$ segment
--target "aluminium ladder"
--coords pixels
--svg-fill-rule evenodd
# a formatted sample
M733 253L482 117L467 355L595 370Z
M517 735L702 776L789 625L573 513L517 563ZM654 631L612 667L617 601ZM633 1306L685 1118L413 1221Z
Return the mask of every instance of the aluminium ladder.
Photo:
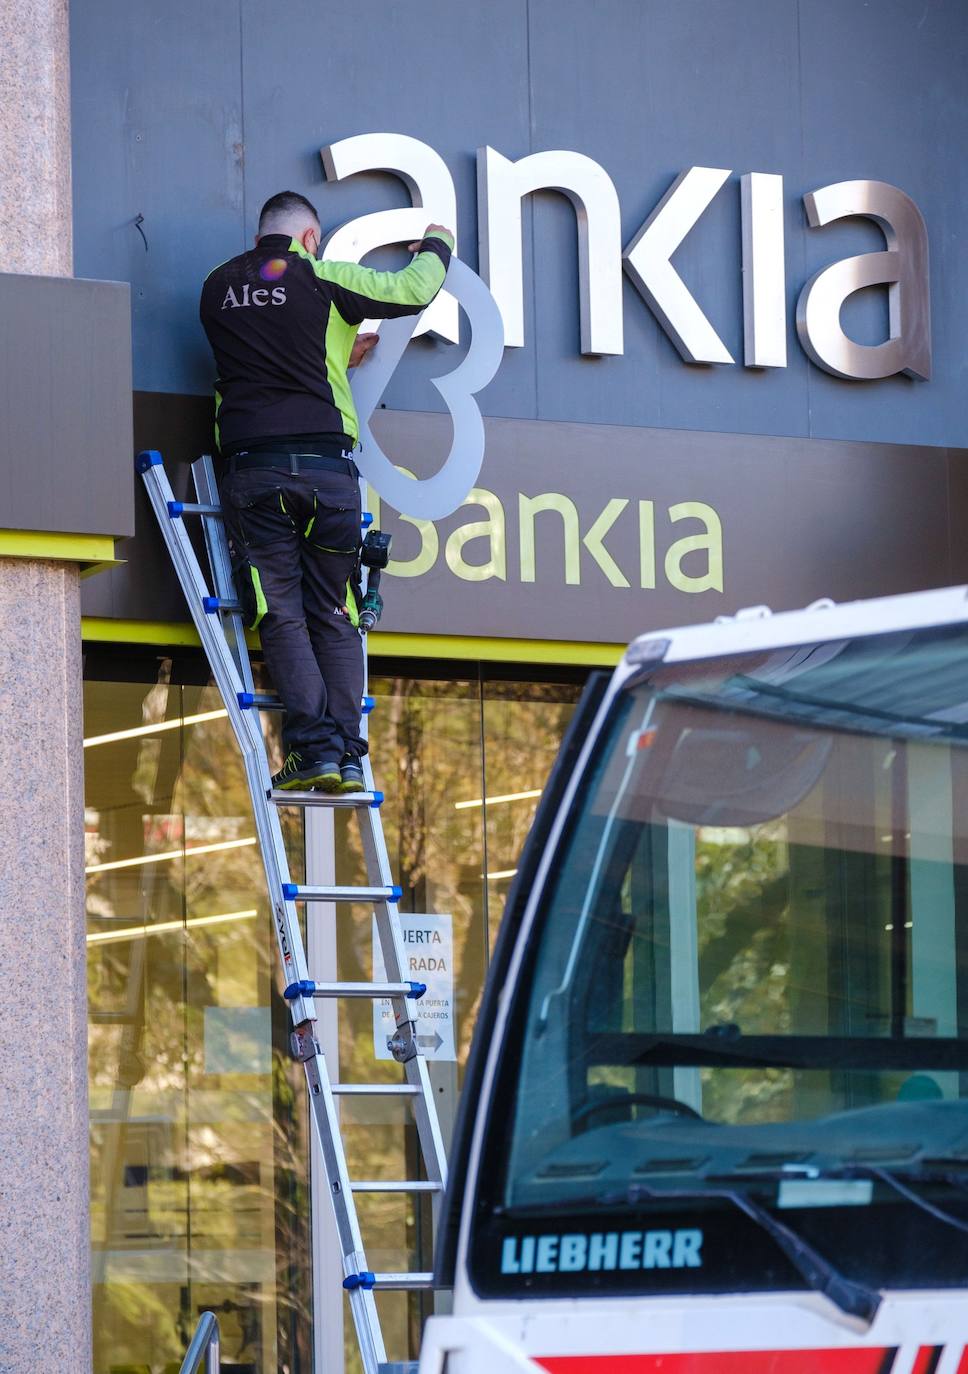
M278 698L255 692L211 457L201 457L193 465L197 502L176 501L159 453L145 450L136 460L243 757L286 985L285 994L292 1017L291 1047L294 1058L303 1063L343 1258L344 1278L361 1352L364 1374L379 1374L387 1359L373 1291L433 1288L432 1273L373 1273L367 1265L354 1196L358 1192L432 1193L435 1220L446 1179L445 1154L426 1060L418 1051L414 1002L426 991L425 985L405 979L406 963L397 903L403 891L393 883L379 809L384 795L375 790L370 758L362 758L366 791L350 795L273 790L259 711L282 708ZM335 1099L338 1095L399 1094L411 1099L427 1180L352 1180L347 1169ZM314 999L345 998L390 999L396 1028L387 1044L394 1059L405 1067L405 1084L339 1084L332 1082L315 1031ZM372 902L387 979L386 983L317 982L310 978L295 904L317 902ZM368 887L302 886L291 882L277 806L351 808L358 813ZM182 517L200 516L211 567L214 595L210 592ZM367 696L361 705L365 715L374 702Z

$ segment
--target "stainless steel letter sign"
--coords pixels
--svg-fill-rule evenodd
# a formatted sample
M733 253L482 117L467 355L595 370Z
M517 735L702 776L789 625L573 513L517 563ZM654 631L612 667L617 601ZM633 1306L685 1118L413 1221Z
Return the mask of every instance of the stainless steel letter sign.
M783 196L783 178L777 174L749 173L741 177L744 313L744 359L746 367L783 367L787 366Z
M620 207L614 184L603 168L587 156L574 152L546 151L511 162L490 146L478 150L478 205L481 272L502 312L506 346L519 347L524 344L524 324L521 202L523 197L540 189L556 189L574 205L578 229L581 353L597 355L623 354L623 332Z
M797 327L802 347L817 365L838 377L864 380L882 378L901 372L925 381L931 377L930 306L927 233L924 221L915 203L898 188L879 181L856 180L829 185L803 197L809 223L816 228L848 216L864 216L878 222L887 240L887 251L865 254L838 261L814 275L802 290L797 309ZM877 284L888 284L890 338L875 346L857 344L844 333L840 323L840 308L850 293Z
M733 363L733 358L671 263L671 257L706 209L729 176L731 171L715 168L693 167L680 174L625 250L626 271L685 360L696 363Z
M479 257L481 271L502 317L505 347L523 347L525 339L522 203L540 190L557 190L573 204L577 225L581 353L591 355L620 355L624 352L622 267L686 363L732 365L734 358L672 263L674 254L733 174L729 169L694 166L682 171L622 252L620 208L616 187L604 167L582 153L564 150L538 151L513 161L486 145L477 154ZM818 271L802 289L796 312L798 339L812 363L840 378L863 381L903 374L925 381L932 374L927 230L919 209L901 189L881 181L852 180L826 186L803 196L809 226L816 229L852 215L878 223L887 241L885 250L846 258ZM456 195L449 169L434 149L412 137L382 133L346 138L321 150L328 178L339 179L368 170L390 170L407 184L413 207L369 214L344 225L327 241L325 257L358 260L379 245L418 238L427 217L456 225ZM777 173L747 172L740 176L742 260L727 267L743 274L744 365L749 368L786 368L788 323L783 177ZM844 330L839 317L846 297L869 285L888 288L889 338L876 345L857 344ZM442 294L424 316L417 333L430 329L451 342L458 341L458 301Z
M320 153L328 180L340 180L364 171L385 170L401 178L409 189L413 208L377 212L349 222L330 235L322 255L328 260L359 262L368 252L385 245L419 240L429 220L447 225L457 234L457 205L453 182L445 162L433 148L415 138L392 134L367 134L344 139L323 148ZM424 313L414 336L430 331L453 343L459 342L459 303L447 293L442 293ZM379 327L369 320L360 327L365 331Z

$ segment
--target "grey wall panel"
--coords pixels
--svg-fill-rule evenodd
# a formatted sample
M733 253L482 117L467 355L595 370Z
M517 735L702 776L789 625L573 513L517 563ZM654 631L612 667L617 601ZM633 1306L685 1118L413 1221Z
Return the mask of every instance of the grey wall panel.
M361 174L340 183L325 182L319 152L321 146L358 133L388 130L427 141L446 160L457 190L459 251L476 267L476 147L487 140L504 147L527 139L529 112L526 7L521 0L496 0L483 6L453 5L434 0L415 9L387 3L369 7L364 22L357 7L321 5L318 0L291 0L282 24L277 10L255 0L243 0L247 223L254 226L259 207L269 195L289 185L309 196L320 210L324 234L357 216L411 203L400 179L376 173ZM428 378L455 366L452 346L421 341L383 398L389 407L437 409L440 401ZM535 413L534 367L531 358L511 360L501 384L517 413ZM409 259L403 254L383 256L379 265L402 266ZM298 33L315 36L313 41L293 41Z
M742 295L738 175L747 170L792 172L798 155L796 5L790 0L717 0L717 4L607 1L592 6L580 0L531 0L535 146L576 148L602 162L618 188L623 220L623 242L627 244L682 170L694 164L726 168L735 172L675 256L677 269L738 363L742 361ZM535 278L537 328L532 337L540 359L539 388L542 415L607 423L741 429L753 432L805 432L804 358L794 346L789 369L745 376L741 367L687 366L630 282L625 287L626 356L594 363L576 356L578 331L572 243L567 245L557 223L572 213L544 195L535 207L536 233L545 248ZM788 232L796 231L801 216L791 212Z
M963 249L965 208L968 203L968 80L968 8L957 0L931 0L915 5L906 0L802 0L800 7L801 100L803 127L803 179L807 188L860 175L899 184L918 203L927 221L931 257L934 376L927 385L898 377L866 386L842 382L812 367L808 372L812 434L889 440L919 437L918 442L963 444L968 433L968 414L964 402L968 356L965 302L968 297L968 258ZM865 228L854 223L806 233L804 278L839 257L884 246L879 234L865 242Z
M494 418L487 422L488 450L479 484L499 499L505 523L503 575L476 581L458 574L453 536L462 526L485 519L483 508L469 505L437 524L437 550L430 569L418 577L386 576L387 611L382 628L403 632L621 642L644 630L703 620L765 601L778 610L801 606L822 595L841 600L939 586L968 576L968 562L958 528L968 507L968 453L933 448ZM184 622L186 611L144 494L137 497L137 537L120 549L127 565L91 580L83 589L85 614ZM189 462L199 451L208 422L206 400L142 394L136 408L136 442L163 450L177 496L187 492ZM676 585L668 574L670 550L682 537L703 533L705 524L674 509L684 502L703 503L722 522L723 590ZM448 443L448 422L440 414L385 411L374 422L382 443L421 476L433 471ZM572 542L574 583L566 579L564 520L554 509L535 515L534 580L527 577L519 499L550 495L575 512L577 530ZM628 586L613 585L585 537L610 500L625 502L602 541ZM392 558L411 563L423 546L417 529L383 506L380 524L393 534ZM705 552L693 549L675 559L690 579L702 578L709 565ZM481 565L493 550L479 532L461 550L465 566ZM651 503L655 553L643 559L640 504Z
M85 581L82 586L82 613L87 616L142 620L188 621L190 617L141 478L132 481L134 537L118 546L118 557L126 561ZM177 499L195 500L189 465L205 448L210 431L211 404L207 397L180 396L158 393L134 393L133 454L145 449L158 449L165 458L167 472ZM208 567L197 519L186 522L203 567ZM134 464L129 454L126 467L134 480Z
M152 6L106 0L72 10L77 271L128 279L134 286L136 384L147 390L205 393L212 373L195 317L198 283L210 266L247 243L261 199L285 183L316 198L326 227L407 200L397 179L367 174L342 185L325 185L317 151L322 142L382 128L429 141L445 157L458 187L462 255L477 262L474 150L487 141L512 158L552 147L574 148L599 160L617 184L628 238L682 169L693 164L729 167L736 172L676 256L676 265L737 358L741 352L739 174L754 169L785 177L788 244L789 367L765 372L684 364L630 285L625 287L626 354L596 361L577 357L577 281L573 211L556 194L539 193L525 213L527 347L510 351L484 402L490 415L963 445L968 442L964 301L968 295L968 258L959 251L966 194L968 25L963 4L948 0L636 0L506 0L475 6L427 0L415 13L384 0L365 11L298 0L281 9L242 0ZM865 384L836 381L806 361L792 327L793 305L808 274L840 256L881 246L879 231L859 221L812 231L806 227L801 195L829 181L881 177L912 193L927 219L932 252L935 376L927 385L900 378ZM454 352L441 344L413 348L385 398L396 409L440 408L428 379ZM844 319L859 339L875 340L884 323L882 293L870 290L848 305ZM147 256L130 220L141 210L151 249Z
M799 607L825 595L841 601L945 585L954 579L949 536L949 464L968 459L947 449L743 435L493 419L488 423L488 455L480 483L499 497L506 519L506 577L474 582L455 576L447 539L462 525L485 518L482 507L466 507L437 523L440 548L432 569L418 578L386 578L387 628L402 631L621 642L643 631L703 621L764 601L777 611ZM586 543L579 539L576 586L567 581L562 518L552 510L536 516L535 580L524 578L519 494L533 498L550 491L566 497L577 511L580 535L585 535L611 499L627 501L603 542L629 586L613 586ZM676 540L705 530L697 519L671 518L680 502L709 506L722 524L723 589L687 590L672 585L666 559ZM419 475L428 475L445 444L446 424L439 416L387 412L381 424L403 458ZM650 501L654 526L654 586L643 587L638 506ZM394 535L393 558L408 561L421 551L414 527L383 510L380 523ZM694 551L680 561L689 578L701 578L709 568L705 553ZM480 539L464 547L466 563L483 563L488 555L488 541Z
M126 280L131 282L136 386L159 391L207 391L213 374L205 340L196 319L200 283L213 266L242 250L246 239L242 209L244 146L241 100L239 0L165 0L161 6L142 0L99 0L94 4L71 6L71 55L76 274ZM148 252L132 221L142 213Z
M133 501L130 303L128 284L0 274L0 529L64 532L122 537L133 533Z
M968 583L968 454L963 450L950 450L949 455L949 508L948 531L952 582Z

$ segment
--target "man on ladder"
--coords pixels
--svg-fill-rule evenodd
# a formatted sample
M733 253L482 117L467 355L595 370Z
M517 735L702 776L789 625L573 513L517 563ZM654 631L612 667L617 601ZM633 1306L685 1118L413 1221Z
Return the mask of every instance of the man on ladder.
M358 625L361 507L357 468L352 458L359 428L346 374L376 342L377 335L356 336L363 319L418 314L433 300L443 283L454 242L451 232L433 223L409 250L417 255L399 272L387 272L316 258L321 240L318 212L304 196L288 191L274 196L263 206L254 248L215 268L203 285L199 313L216 361L216 439L225 463L221 494L236 583L247 625L259 628L266 664L287 712L282 736L286 762L272 780L274 788L354 792L365 789L360 759L367 746L359 734L364 659Z

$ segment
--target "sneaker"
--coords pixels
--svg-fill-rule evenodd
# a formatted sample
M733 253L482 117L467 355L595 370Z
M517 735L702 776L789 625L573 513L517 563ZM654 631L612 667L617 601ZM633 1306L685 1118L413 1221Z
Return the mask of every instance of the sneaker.
M335 760L310 760L298 751L293 750L287 755L283 768L272 777L272 787L277 790L309 789L314 787L331 792L339 790L341 780L339 763Z
M365 788L365 781L363 771L358 759L348 756L340 763L340 782L338 790L342 794L363 792Z

